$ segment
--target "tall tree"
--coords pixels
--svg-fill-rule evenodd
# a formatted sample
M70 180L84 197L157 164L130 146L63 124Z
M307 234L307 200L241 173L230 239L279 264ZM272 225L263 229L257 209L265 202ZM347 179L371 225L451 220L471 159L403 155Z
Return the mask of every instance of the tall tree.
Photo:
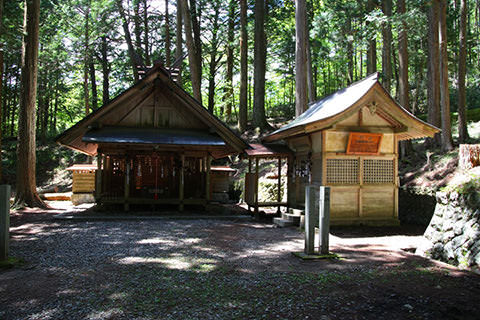
M144 53L145 63L147 66L151 65L150 51L149 34L149 28L148 9L147 0L143 0L143 8L144 8L143 12L144 32Z
M4 0L0 0L0 180L0 184L3 184L3 178L2 155L1 157L3 132L2 128L4 121L5 116L5 112L2 112L3 108L1 108L4 102L3 97L3 89L4 63L4 59L3 44L1 40L4 32L3 29L3 16Z
M94 112L98 107L98 96L96 80L95 63L94 65L93 57L90 57L89 66L90 81L91 83L92 101L91 106Z
M247 125L247 110L248 98L247 94L248 84L248 51L247 18L247 0L240 0L240 22L241 26L240 41L240 91L239 112L238 125L240 132L245 132Z
M198 100L201 104L202 101L201 92L201 65L198 64L197 54L198 54L197 50L192 33L192 20L188 4L186 0L181 0L182 4L182 13L185 31L186 42L188 53L190 71L193 94L194 98Z
M399 14L402 18L402 22L400 26L400 30L398 33L398 53L399 61L398 59L399 66L398 70L399 74L399 84L398 82L399 90L398 95L400 104L406 109L409 110L409 95L408 72L408 42L406 26L404 14L406 13L405 0L397 0L397 10Z
M447 25L446 18L447 14L447 2L439 0L433 0L435 1L439 1L439 34L440 56L439 63L440 61L440 101L441 111L442 133L442 151L449 151L453 149L453 141L451 131L450 103L449 96L448 67L447 36L446 25Z
M306 0L296 0L295 18L296 22L296 31L295 78L295 113L296 117L302 114L307 108L307 78L306 33Z
M102 35L101 40L101 50L100 48L101 56L101 60L100 58L101 63L103 76L102 89L102 104L105 105L109 102L109 77L111 69L111 67L108 60L108 47L106 35Z
M22 58L21 95L18 127L17 162L16 191L14 205L18 207L26 206L31 207L47 207L39 197L36 190L36 149L35 128L36 120L35 110L37 87L38 63L39 28L40 0L26 0L25 6L24 23L24 36Z
M220 2L213 2L213 15L209 22L212 26L212 35L210 43L210 54L209 71L208 78L209 82L208 91L208 110L213 113L214 109L215 83L215 78L221 57L217 55L218 51L219 39L218 35L219 31L219 18Z
M267 129L269 125L266 120L265 107L265 85L266 63L266 56L267 50L266 46L265 23L266 0L257 0L255 3L255 22L254 33L255 37L254 44L254 94L253 117L253 122L254 126L259 128L262 130Z
M399 64L398 71L399 75L398 84L398 96L400 105L404 107L405 109L410 111L409 98L408 68L408 46L407 25L405 21L406 7L405 0L397 0L397 10L402 20L398 34L398 58L399 56L398 63ZM412 147L411 142L407 140L402 142L401 147L401 153L402 157L411 152Z
M176 13L176 43L175 56L176 62L178 65L178 72L177 81L176 81L179 86L182 86L182 64L183 56L182 41L183 43L182 34L182 10L183 12L182 5L182 0L177 0L176 2L177 6Z
M376 36L374 35L370 35L368 40L367 57L367 74L369 74L373 73L377 71L377 66L376 45ZM367 10L370 14L375 8L375 1L373 0L368 0L367 3Z
M135 43L136 51L140 54L142 49L141 28L140 7L140 1L138 0L133 0L133 13L134 11L133 18L133 27L135 39Z
M427 121L431 124L439 128L441 127L440 104L440 72L439 68L440 64L439 47L439 1L431 1L430 7L428 9L428 51L427 94L428 110L427 117ZM437 134L433 140L427 139L426 141L428 145L435 144L440 144L441 135Z
M466 112L466 90L465 86L466 78L466 73L467 39L466 41L467 33L467 0L461 0L460 7L460 17L459 54L458 79L458 120L459 142L464 144L468 137L467 125Z
M171 63L171 53L170 46L171 48L170 32L170 28L169 7L169 1L165 0L165 66L169 67Z
M202 70L202 51L201 28L201 23L200 25L202 9L203 1L194 0L190 0L190 16L192 28L193 38L193 42L195 50L195 59L196 63L200 70ZM198 8L196 7L198 2ZM201 75L200 80L201 82Z
M135 51L133 44L126 14L123 7L122 0L117 0L116 4L121 17L123 29L124 31L128 49L128 54L129 56L135 82L139 81L139 76L137 66L140 62L138 56Z
M382 51L382 63L383 85L384 87L389 93L391 89L392 75L392 64L391 60L392 48L392 31L390 21L386 21L383 26L382 29L383 44ZM387 18L391 18L392 14L392 0L383 0L382 3L382 9L384 14Z
M228 20L227 43L227 62L226 83L224 99L225 99L225 119L227 122L231 121L231 117L233 101L233 75L234 53L234 46L235 8L236 0L229 0Z
M90 111L89 94L88 77L89 73L90 57L90 47L89 43L90 29L89 17L90 13L90 1L87 1L86 7L84 10L85 27L84 28L84 58L84 101L85 115L88 115Z

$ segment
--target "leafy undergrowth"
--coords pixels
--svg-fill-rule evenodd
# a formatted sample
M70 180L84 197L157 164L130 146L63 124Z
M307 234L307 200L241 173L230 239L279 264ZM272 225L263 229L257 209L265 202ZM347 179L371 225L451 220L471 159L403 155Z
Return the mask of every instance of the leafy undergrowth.
M414 152L399 161L399 174L401 181L401 185L408 187L414 187L418 190L423 190L423 192L432 194L437 191L446 186L457 177L463 175L462 171L458 169L458 144L456 144L455 149L449 152L445 153L438 148L431 149L425 147L424 139L413 142ZM469 139L468 144L476 144L480 143L480 109L472 109L467 112ZM452 131L455 142L458 140L458 113L452 113Z
M84 163L86 160L86 156L57 144L49 140L46 144L37 144L36 155L36 171L37 187L40 189L47 189L53 187L57 187L60 192L64 192L71 188L71 173L63 170L74 163ZM3 174L7 184L11 184L14 191L16 180L16 164L17 160L16 147L16 141L8 140L2 142L2 164Z

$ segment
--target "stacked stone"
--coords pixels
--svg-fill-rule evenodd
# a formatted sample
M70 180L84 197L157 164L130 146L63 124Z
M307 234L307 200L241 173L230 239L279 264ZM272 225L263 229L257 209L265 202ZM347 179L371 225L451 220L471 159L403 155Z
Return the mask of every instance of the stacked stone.
M442 261L462 267L480 267L480 203L479 190L473 189L466 193L455 191L437 192L436 197L437 202L435 212L429 225L425 232L422 243L417 250L417 254Z

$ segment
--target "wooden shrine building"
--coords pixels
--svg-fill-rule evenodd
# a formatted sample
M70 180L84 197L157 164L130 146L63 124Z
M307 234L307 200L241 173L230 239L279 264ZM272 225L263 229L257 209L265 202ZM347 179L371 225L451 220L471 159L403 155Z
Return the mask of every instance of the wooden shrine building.
M365 79L309 105L309 109L293 121L265 137L264 141L269 142L284 140L294 153L294 162L292 187L289 191L289 203L294 207L304 207L305 195L305 185L310 184L318 184L331 187L331 224L372 224L393 225L398 224L398 145L399 141L433 136L440 130L417 118L398 104L394 100L378 81L378 74L374 73Z
M97 158L95 197L98 204L116 203L123 204L127 211L130 204L175 204L181 211L186 204L204 205L211 199L210 172L212 159L240 153L249 148L248 144L226 126L172 80L170 73L160 65L156 65L144 75L142 79L108 103L84 118L57 138L58 143Z

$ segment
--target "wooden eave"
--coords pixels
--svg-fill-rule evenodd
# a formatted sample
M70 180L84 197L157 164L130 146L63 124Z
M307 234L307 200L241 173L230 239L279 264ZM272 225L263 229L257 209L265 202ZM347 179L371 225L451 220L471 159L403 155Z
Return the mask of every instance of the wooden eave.
M249 148L248 144L217 118L207 110L197 101L171 79L167 71L158 64L148 72L143 79L139 81L116 97L111 101L90 114L62 133L56 138L56 142L67 147L92 156L97 153L97 144L84 142L80 139L90 128L97 121L123 103L134 97L134 108L150 95L153 91L155 79L159 79L162 83L168 89L177 97L186 104L193 113L208 127L219 135L227 144L233 147L233 152L229 152L232 148L226 147L224 151L227 155L234 153L240 153ZM119 115L120 120L127 115Z
M378 80L363 96L342 112L328 118L297 126L288 129L265 137L262 141L270 142L298 137L334 127L338 123L352 116L365 106L373 101L377 101L377 114L389 123L398 140L403 140L420 138L428 136L432 137L441 130L417 118L399 105L381 85ZM387 109L381 106L394 106Z

